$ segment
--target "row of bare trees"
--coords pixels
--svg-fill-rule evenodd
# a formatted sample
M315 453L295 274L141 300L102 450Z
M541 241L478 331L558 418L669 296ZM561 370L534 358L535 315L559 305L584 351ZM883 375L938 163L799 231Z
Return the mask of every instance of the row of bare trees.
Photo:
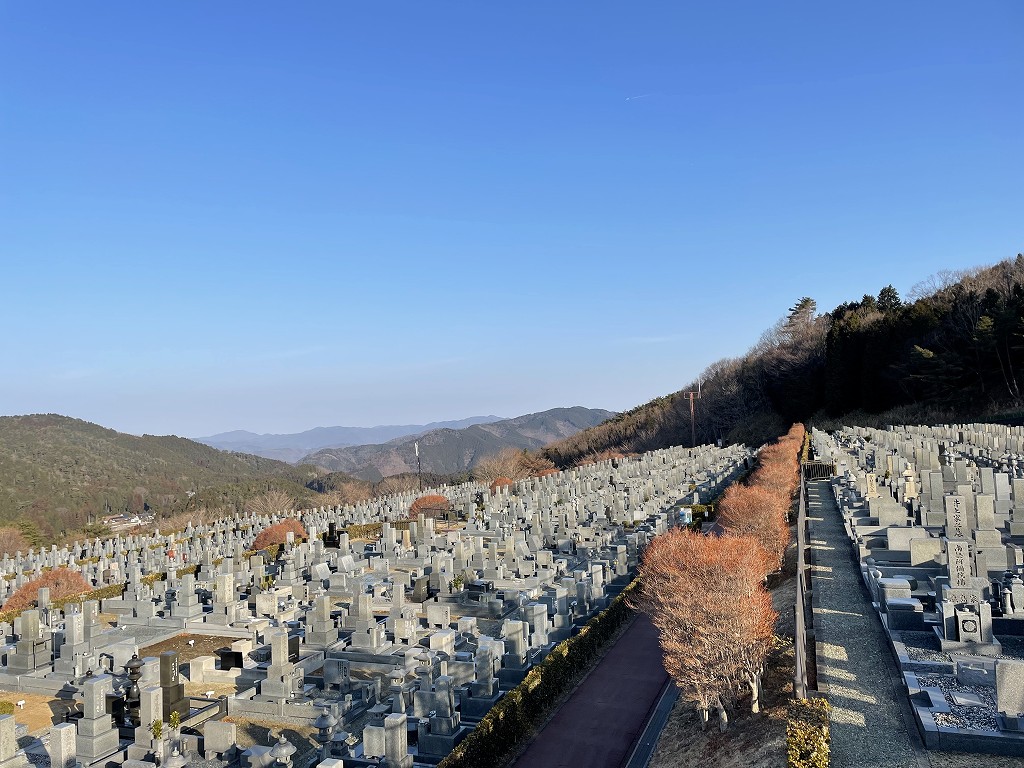
M763 670L772 645L774 624L777 617L765 586L768 574L780 568L789 539L787 515L798 480L798 454L804 438L804 426L796 424L782 439L761 451L758 466L745 485L737 484L727 489L719 506L719 535L708 535L679 528L656 538L646 550L638 573L642 582L633 606L647 613L657 628L665 666L684 698L696 707L705 725L715 711L722 731L728 726L728 713L747 690L751 693L751 711L760 712Z
M515 481L538 476L555 469L555 464L545 457L510 447L503 449L496 454L485 457L476 463L472 470L473 479L482 483L491 484L500 478L505 478Z

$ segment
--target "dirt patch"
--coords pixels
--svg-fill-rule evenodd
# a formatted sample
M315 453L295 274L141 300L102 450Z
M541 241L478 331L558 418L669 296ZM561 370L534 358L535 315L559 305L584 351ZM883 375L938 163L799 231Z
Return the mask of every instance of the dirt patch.
M225 647L230 647L231 643L240 638L219 636L201 635L184 633L169 639L140 648L139 657L156 656L167 651L177 651L179 655L179 663L185 663L199 656L216 656L216 650ZM189 645L189 641L193 641L193 645Z
M730 723L727 731L721 734L714 724L706 731L701 730L698 716L691 703L680 700L676 705L660 737L649 768L783 768L786 764L786 712L788 703L792 700L795 656L792 640L794 629L795 582L790 557L787 553L783 580L771 590L773 606L779 615L775 625L776 640L768 661L763 683L764 697L761 715L749 712L749 695L741 699L735 711L729 713Z
M0 690L0 700L13 702L24 701L25 705L23 709L15 706L14 717L17 723L26 725L30 734L36 734L64 721L64 713L72 706L70 702L43 695L4 690Z
M229 683L193 683L185 680L185 694L190 697L209 698L218 698L221 696L232 696L238 692L236 685ZM212 690L212 695L206 695Z
M243 749L256 745L269 746L277 742L282 734L298 750L293 757L293 761L314 750L319 749L319 745L313 738L316 728L288 724L233 716L229 716L222 719L226 722L236 723L237 744Z

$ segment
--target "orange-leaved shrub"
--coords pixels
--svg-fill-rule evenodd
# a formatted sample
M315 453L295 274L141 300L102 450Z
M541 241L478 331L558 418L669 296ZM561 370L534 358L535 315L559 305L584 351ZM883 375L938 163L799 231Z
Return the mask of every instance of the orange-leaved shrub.
M262 530L257 536L251 547L255 551L274 545L283 545L287 539L287 533L292 532L296 541L307 538L308 534L300 522L292 517L281 522L270 526Z
M751 536L773 557L776 566L780 565L790 538L788 516L794 495L798 489L800 473L799 456L804 441L805 429L802 424L796 424L774 443L763 448L758 455L757 466L744 485L734 485L727 489L719 505L719 525L730 533Z
M422 513L427 517L437 517L449 511L450 507L450 502L448 498L439 494L430 494L418 498L411 504L410 511L410 517L414 518Z
M490 484L489 489L493 495L499 488L512 485L513 481L509 478L505 477L498 477Z
M45 587L49 588L51 602L88 592L93 588L79 572L63 567L55 568L24 584L14 592L3 604L3 611L18 611L30 608L34 605L38 597L38 590Z
M770 648L776 615L764 586L765 575L774 567L771 558L754 540L743 536L708 536L681 528L656 537L644 553L639 572L641 586L630 602L649 615L658 630L665 666L685 699L696 706L705 724L711 711L717 711L721 728L728 724L727 712L745 687L752 692L751 708L758 712L764 663Z
M727 489L718 505L718 521L722 528L735 535L751 537L771 556L776 567L780 564L789 540L789 529L786 518L789 505L788 496L784 497L766 488L752 485L732 485Z

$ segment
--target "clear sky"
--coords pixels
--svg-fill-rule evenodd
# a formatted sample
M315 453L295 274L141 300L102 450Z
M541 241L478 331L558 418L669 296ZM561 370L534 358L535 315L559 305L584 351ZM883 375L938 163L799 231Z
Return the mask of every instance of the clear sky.
M58 412L126 431L202 435L230 429L287 432L318 426L415 423L493 413L507 416L574 404L621 410L683 387L710 361L742 353L802 295L814 296L822 312L893 283L904 295L914 283L942 269L994 263L1024 249L1024 2L998 2L482 2L21 2L0 4L0 413Z

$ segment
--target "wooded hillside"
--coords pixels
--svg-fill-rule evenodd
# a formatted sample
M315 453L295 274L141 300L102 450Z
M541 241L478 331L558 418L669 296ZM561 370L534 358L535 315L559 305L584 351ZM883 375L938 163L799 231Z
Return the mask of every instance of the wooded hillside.
M883 286L877 296L867 295L819 315L814 300L804 296L744 357L717 361L700 375L701 399L696 402L696 439L699 444L719 440L760 444L798 420L822 424L850 415L857 423L930 422L941 420L1020 419L1024 370L1024 254L1015 259L961 273L943 272L916 285L906 303L891 285ZM698 388L695 381L678 392L657 399L546 448L542 453L562 467L609 452L634 452L691 442L690 405L684 393Z
M294 467L285 463L244 454L226 453L179 437L132 436L87 422L58 415L0 417L0 523L25 523L35 528L45 542L85 528L90 516L147 511L170 516L198 504L213 506L240 503L246 498L273 489L282 490L294 499L316 495L303 485L314 476L310 467Z

